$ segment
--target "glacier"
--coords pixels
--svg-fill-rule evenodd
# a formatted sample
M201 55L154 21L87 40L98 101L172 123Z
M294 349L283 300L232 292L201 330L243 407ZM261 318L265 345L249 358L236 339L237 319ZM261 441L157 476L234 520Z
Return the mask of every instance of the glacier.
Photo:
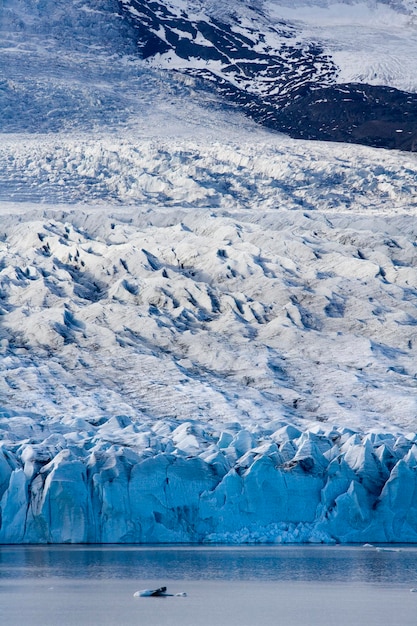
M273 424L260 435L234 422L219 433L197 422L181 422L165 419L153 424L139 423L124 416L110 419L99 425L78 421L76 431L62 428L59 434L41 423L42 437L30 436L30 443L20 442L18 446L1 446L1 518L0 542L5 543L223 543L254 543L415 542L417 538L417 435L400 436L384 433L358 434L347 428L337 430L318 427L301 432L290 424ZM15 420L21 422L21 417L9 417L11 431Z
M135 30L116 0L18 1L1 6L0 99L0 543L292 543L417 542L416 312L417 308L417 155L341 143L295 140L260 126L190 77L141 58L135 46ZM408 20L399 52L414 48L405 44L411 28L407 6L381 3L381 14ZM303 15L315 32L321 11L334 21L334 4L310 2ZM374 19L375 4L358 3L357 19ZM345 38L343 75L355 70L358 51L354 50L350 67ZM273 2L275 15L289 15L293 8ZM384 17L379 42L383 49L387 24ZM218 16L222 4L213 2L210 11ZM337 32L330 27L326 41L335 40ZM356 4L345 4L349 19ZM405 87L397 75L395 87Z

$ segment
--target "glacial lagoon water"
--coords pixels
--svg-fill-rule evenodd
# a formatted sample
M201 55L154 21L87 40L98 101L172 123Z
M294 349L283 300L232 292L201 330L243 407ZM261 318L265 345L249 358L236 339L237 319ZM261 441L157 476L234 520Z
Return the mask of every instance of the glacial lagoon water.
M417 592L410 591L417 588L417 546L390 547L310 546L183 547L173 546L0 546L0 624L19 626L265 626L273 625L300 626L417 626ZM187 597L142 598L132 595L138 590L163 585L172 593L187 592Z

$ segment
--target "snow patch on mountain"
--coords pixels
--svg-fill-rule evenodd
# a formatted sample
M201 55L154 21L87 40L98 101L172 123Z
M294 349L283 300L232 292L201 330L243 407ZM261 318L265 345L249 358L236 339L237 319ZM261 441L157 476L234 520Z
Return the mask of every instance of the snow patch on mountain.
M278 2L269 0L264 4L273 21L288 20L300 29L303 38L319 42L330 55L339 69L336 80L341 83L357 82L375 85L387 85L401 90L413 92L417 92L417 82L414 69L417 55L417 4L374 2L311 2L304 0L288 3L283 0Z

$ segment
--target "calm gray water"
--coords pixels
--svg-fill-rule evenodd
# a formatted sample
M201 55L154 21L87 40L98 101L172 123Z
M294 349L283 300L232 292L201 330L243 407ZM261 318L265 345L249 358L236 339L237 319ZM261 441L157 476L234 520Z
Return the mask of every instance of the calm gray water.
M210 626L301 626L417 626L417 593L409 590L417 587L417 546L409 546L394 550L359 547L283 546L258 547L65 546L53 547L29 546L0 546L0 624L40 626ZM166 584L170 593L186 592L188 597L148 598L134 598L136 590L155 587Z

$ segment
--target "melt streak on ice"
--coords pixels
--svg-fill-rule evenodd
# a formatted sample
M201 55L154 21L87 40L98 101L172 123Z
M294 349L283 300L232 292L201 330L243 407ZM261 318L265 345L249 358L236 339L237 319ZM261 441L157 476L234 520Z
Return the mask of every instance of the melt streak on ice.
M25 0L2 7L4 41L0 61L7 80L1 85L3 102L0 147L0 543L84 542L417 542L416 329L417 325L416 214L417 161L415 155L340 144L297 141L261 129L185 79L151 68L135 56L117 2L55 2L43 8ZM48 39L46 24L54 26L55 40Z

